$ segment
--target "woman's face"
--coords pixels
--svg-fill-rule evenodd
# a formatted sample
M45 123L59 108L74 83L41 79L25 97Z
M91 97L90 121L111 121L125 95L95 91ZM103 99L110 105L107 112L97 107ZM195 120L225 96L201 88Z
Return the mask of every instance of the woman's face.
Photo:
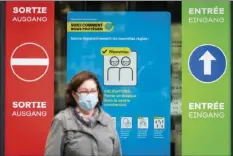
M78 97L77 93L86 96L84 95L93 94L98 94L97 84L96 84L94 80L90 79L91 80L87 80L82 83L78 89L77 87L76 94L74 91L73 96L74 97L76 101L78 101Z

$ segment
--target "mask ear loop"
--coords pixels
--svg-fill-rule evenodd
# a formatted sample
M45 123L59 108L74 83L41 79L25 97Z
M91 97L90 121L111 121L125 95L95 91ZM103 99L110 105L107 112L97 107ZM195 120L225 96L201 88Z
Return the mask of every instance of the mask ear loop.
M80 96L81 94L77 92L76 91L76 95Z
M75 92L78 97L80 97L81 94L76 91L77 92ZM74 100L78 105L78 102L76 98L74 98Z

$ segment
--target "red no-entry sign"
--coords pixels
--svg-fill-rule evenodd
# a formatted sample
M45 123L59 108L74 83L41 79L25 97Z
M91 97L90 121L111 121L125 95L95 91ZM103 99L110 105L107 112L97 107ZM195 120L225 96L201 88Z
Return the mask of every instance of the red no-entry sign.
M49 129L51 125L51 121L54 116L54 2L50 1L46 2L28 2L17 1L13 2L6 2L6 18L5 23L6 27L5 38L5 50L6 48L5 57L5 109L5 155L19 156L21 155L40 156L44 155L45 145ZM43 8L43 12L28 12L33 9L36 8ZM23 12L21 8L26 8L27 12Z
M16 77L17 76L20 79L27 82L31 82L36 81L43 77L46 73L48 69L49 65L49 57L45 49L40 45L36 43L30 42L28 43L26 43L22 44L15 48L12 54L10 64L11 62L11 67L12 71Z

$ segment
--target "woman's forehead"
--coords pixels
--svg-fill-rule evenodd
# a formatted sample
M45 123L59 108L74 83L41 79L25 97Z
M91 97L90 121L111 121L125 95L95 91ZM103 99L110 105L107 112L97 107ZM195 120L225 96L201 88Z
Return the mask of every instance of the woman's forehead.
M82 83L79 88L80 89L96 89L97 87L97 85L95 81L91 79L89 80L87 80Z

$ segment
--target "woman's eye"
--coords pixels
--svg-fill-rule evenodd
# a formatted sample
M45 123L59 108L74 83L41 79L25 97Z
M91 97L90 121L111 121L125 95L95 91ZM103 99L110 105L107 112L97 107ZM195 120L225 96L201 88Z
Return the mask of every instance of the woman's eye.
M89 94L93 94L97 93L97 90L94 90L90 91L80 91L79 94L84 96Z
M85 95L89 93L87 92L80 92L81 95Z
M91 93L96 93L98 91L95 90L93 91L89 92Z

